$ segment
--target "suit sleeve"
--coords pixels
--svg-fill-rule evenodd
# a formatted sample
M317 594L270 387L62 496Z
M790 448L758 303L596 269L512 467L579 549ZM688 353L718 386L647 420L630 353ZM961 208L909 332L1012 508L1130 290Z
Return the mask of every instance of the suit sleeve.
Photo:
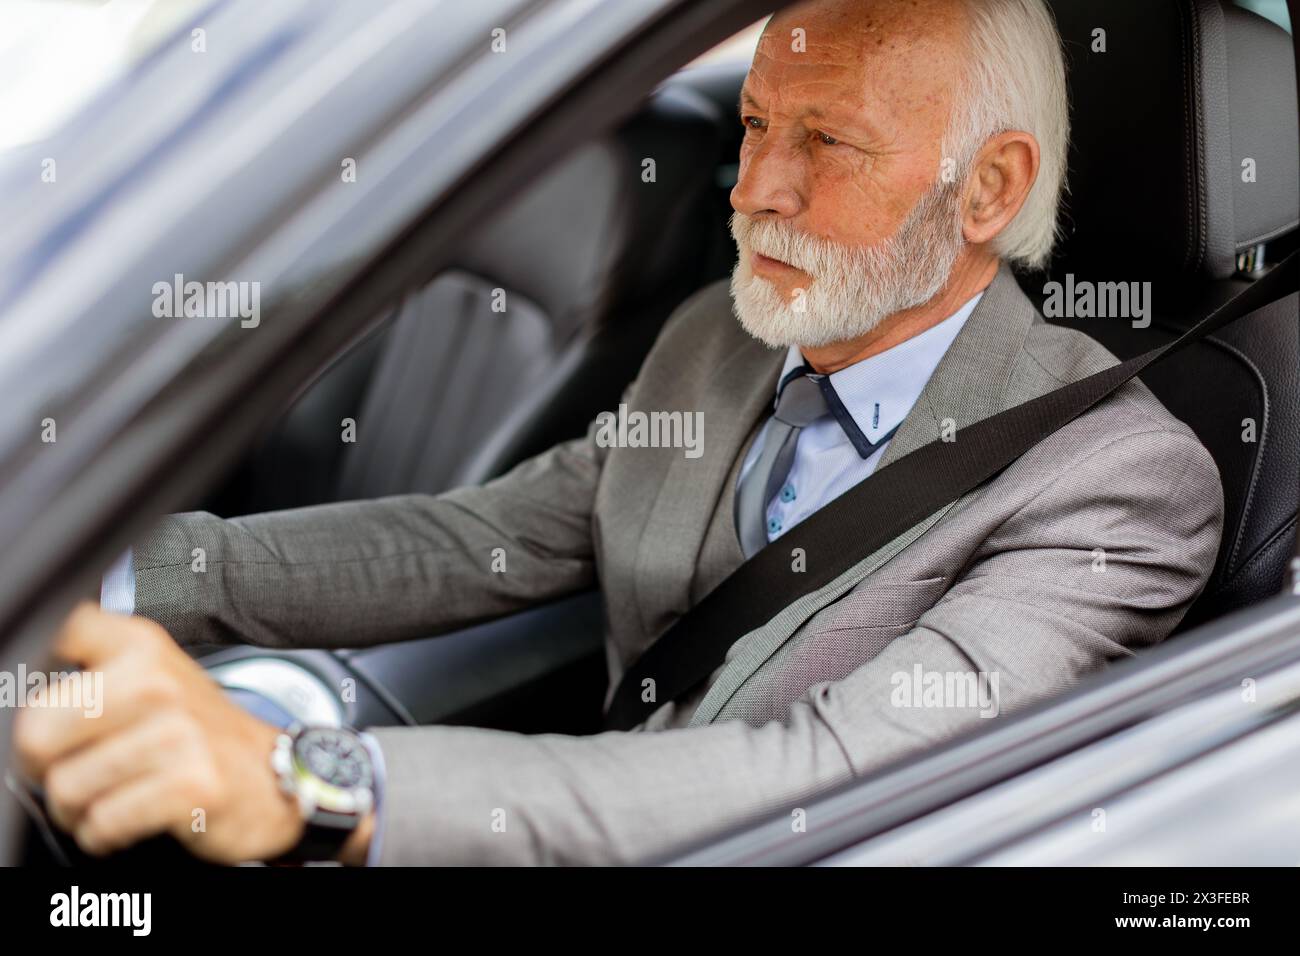
M227 520L202 512L167 516L135 550L136 612L159 622L182 644L243 642L266 647L351 647L425 637L506 614L596 585L591 513L606 450L596 443L594 422L586 436L559 445L484 486L461 488L438 496L408 495L295 509Z
M784 719L755 726L736 720L661 732L605 733L591 737L527 736L480 729L437 727L375 730L387 763L386 834L380 862L391 864L561 864L637 862L760 814L788 812L816 791L863 775L1064 690L1085 674L1169 633L1204 585L1214 564L1222 523L1222 494L1214 464L1203 448L1186 434L1156 431L1122 437L1059 469L1056 477L990 536L965 574L913 629L840 681L814 684ZM997 675L994 713L980 700L909 707L898 692L919 666L926 672Z

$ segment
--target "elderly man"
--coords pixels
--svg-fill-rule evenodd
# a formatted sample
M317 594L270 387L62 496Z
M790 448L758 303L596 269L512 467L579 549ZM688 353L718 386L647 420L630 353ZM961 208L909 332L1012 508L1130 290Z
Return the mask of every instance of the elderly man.
M128 601L137 618L82 608L67 621L58 648L69 660L104 673L107 703L99 721L56 709L25 710L16 736L27 770L44 784L51 815L93 853L168 831L205 859L269 859L289 851L392 863L602 863L635 860L754 814L771 811L1063 689L1109 660L1163 639L1205 583L1216 555L1224 507L1215 464L1193 435L1136 381L1044 441L991 481L858 562L845 585L812 592L741 638L707 681L654 709L635 731L567 738L438 726L285 736L234 705L173 642L242 641L269 646L344 646L424 637L600 584L606 598L608 662L614 682L671 624L740 565L880 467L939 437L960 441L965 426L1115 362L1090 338L1046 324L1019 289L1008 267L1042 267L1052 250L1068 135L1060 39L1041 0L818 0L786 10L767 25L739 102L745 135L732 202L739 257L731 283L703 289L672 317L624 400L630 410L702 412L706 438L698 458L670 448L611 447L592 430L481 488L336 505L225 521L204 514L174 515L134 550ZM978 674L987 700L931 701L920 689L934 675ZM193 548L206 549L208 572L191 569ZM509 570L493 573L498 548Z

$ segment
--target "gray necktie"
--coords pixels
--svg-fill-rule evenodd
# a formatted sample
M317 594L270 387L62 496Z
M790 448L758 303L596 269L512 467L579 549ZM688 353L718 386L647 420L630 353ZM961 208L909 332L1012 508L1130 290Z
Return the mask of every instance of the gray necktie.
M758 459L741 482L736 497L735 518L738 535L744 555L748 558L768 544L766 515L767 505L785 481L792 466L798 437L802 428L831 411L820 387L805 375L800 375L785 382L765 434L763 447Z

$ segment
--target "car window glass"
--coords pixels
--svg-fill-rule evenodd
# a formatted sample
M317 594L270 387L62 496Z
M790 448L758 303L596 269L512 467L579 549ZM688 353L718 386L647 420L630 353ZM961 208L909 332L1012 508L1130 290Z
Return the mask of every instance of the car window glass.
M100 0L12 0L0 5L0 113L6 120L0 127L0 152L41 140L142 59L203 4L203 0Z

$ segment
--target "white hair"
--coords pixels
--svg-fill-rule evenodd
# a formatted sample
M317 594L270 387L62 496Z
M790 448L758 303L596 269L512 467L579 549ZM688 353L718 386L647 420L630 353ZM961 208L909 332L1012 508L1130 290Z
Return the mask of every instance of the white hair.
M960 175L964 178L976 153L993 136L1012 129L1031 133L1040 145L1040 165L1037 178L1019 213L994 240L994 249L1002 259L1037 270L1046 266L1058 235L1057 210L1065 184L1069 123L1064 57L1054 17L1043 0L967 0L972 25L968 35L968 68L960 80L941 155L955 159Z

